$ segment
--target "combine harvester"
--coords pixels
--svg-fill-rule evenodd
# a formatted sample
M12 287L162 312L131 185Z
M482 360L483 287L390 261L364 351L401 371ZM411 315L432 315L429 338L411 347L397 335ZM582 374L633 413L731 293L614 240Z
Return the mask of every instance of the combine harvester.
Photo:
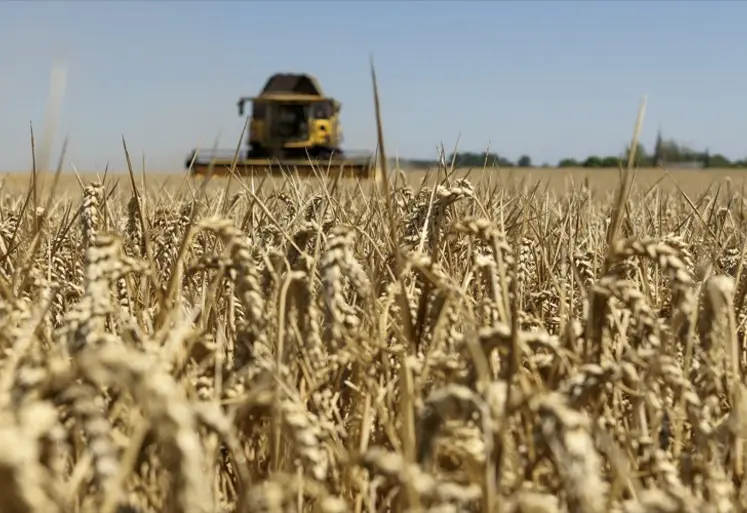
M241 97L238 102L239 116L243 116L246 102L251 102L252 109L248 127L247 149L239 152L234 171L240 176L259 174L314 176L321 175L352 177L367 179L375 177L374 153L351 156L345 155L341 149L342 135L340 116L341 104L333 98L325 96L317 80L308 74L287 74L279 73L270 77L258 97ZM188 157L186 165L193 175L206 175L210 172L215 176L224 176L230 174L236 150L195 150Z

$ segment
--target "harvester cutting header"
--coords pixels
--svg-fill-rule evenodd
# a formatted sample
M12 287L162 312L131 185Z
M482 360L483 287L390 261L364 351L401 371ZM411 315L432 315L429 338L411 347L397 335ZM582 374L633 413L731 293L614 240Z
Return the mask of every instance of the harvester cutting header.
M373 173L373 155L369 154L352 157L345 155L341 149L342 135L340 120L341 104L333 98L325 96L317 80L309 74L280 74L271 75L258 97L243 97L238 100L239 116L244 116L246 102L251 102L251 115L248 126L247 149L240 153L236 165L236 174L243 175L256 172L312 174L314 165L323 175L329 169L330 174L335 175L341 172L345 175L369 178ZM233 162L235 150L221 150L217 151L193 150L185 164L192 169L192 174L206 174L212 165L212 173L218 176L228 174Z

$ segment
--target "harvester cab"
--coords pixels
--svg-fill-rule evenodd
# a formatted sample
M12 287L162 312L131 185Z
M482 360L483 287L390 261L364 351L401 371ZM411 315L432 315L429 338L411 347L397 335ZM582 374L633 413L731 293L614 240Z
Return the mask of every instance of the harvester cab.
M320 94L315 95L281 92L279 93L268 93L252 98L240 98L239 103L239 115L243 116L244 106L247 101L252 101L252 110L250 119L248 141L250 158L306 158L307 156L329 158L334 152L341 153L338 140L338 116L340 109L339 103L334 99L325 97Z
M290 166L297 168L313 166L315 159L319 159L322 166L345 166L351 174L368 176L371 169L371 156L355 159L345 158L340 147L342 136L339 119L341 104L333 98L325 96L315 78L305 74L275 74L267 81L259 96L239 98L237 105L240 118L245 115L247 102L251 104L245 159L237 163L238 167L267 168ZM214 174L219 166L231 166L230 160L213 158ZM203 173L209 164L205 164L203 159L198 170L193 166L193 173Z

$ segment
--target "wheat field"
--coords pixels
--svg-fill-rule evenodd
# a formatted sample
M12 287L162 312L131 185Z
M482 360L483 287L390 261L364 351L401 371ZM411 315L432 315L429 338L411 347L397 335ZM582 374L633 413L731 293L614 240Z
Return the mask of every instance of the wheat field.
M276 180L271 184L214 180L209 186L177 176L108 174L102 184L95 175L63 176L60 183L45 175L32 186L28 174L7 175L0 191L0 327L3 407L0 411L0 511L16 513L141 512L384 512L619 513L738 512L747 504L744 439L747 434L745 248L742 178L725 172L639 172L627 200L616 201L617 172L560 173L553 169L528 172L457 174L406 175L387 197L367 186L320 180Z
M455 178L467 178L477 185L495 186L502 185L510 188L523 182L534 186L539 181L543 190L563 194L587 181L591 192L608 193L618 186L619 171L613 169L557 168L498 168L478 169L457 169L452 173ZM682 169L640 168L636 175L637 187L648 188L653 186L666 191L681 189L689 195L698 195L714 184L731 182L732 186L740 189L744 186L747 170L714 168L705 170ZM150 189L170 193L189 187L185 182L186 172L167 171L163 172L149 170L146 185ZM26 192L30 176L26 170L0 173L0 180L3 184L3 191L18 194ZM72 194L80 193L80 187L74 172L62 172L57 190ZM409 170L405 168L401 180L414 187L418 187L429 172L420 170ZM236 183L225 184L228 180L214 177L209 187L210 191L228 184L228 192L239 192L242 187ZM99 180L105 175L103 171L98 173L81 171L80 176L85 182ZM122 179L127 184L127 171L111 171L106 174L112 177L112 183ZM270 178L265 181L264 187L268 190L283 183L282 179ZM51 182L52 176L40 176L39 182ZM138 177L141 172L136 170Z

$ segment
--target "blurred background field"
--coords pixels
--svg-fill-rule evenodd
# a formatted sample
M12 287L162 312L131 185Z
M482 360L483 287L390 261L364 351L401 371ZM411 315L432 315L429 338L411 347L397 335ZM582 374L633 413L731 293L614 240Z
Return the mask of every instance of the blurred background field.
M475 184L510 187L533 186L540 181L542 190L559 194L565 193L587 181L591 191L598 194L613 193L618 184L619 171L614 169L559 168L530 168L474 169L459 169L454 172L454 178L467 176ZM740 169L683 169L639 168L635 178L635 187L647 189L657 184L663 192L676 190L678 185L687 195L697 195L706 191L710 185L730 180L733 188L738 191L744 187L747 172ZM146 170L146 187L151 190L163 191L173 194L180 190L189 191L189 187L199 187L202 178L187 177L185 172L160 172ZM0 173L0 180L3 184L3 192L13 194L26 192L31 174L26 172ZM73 172L62 172L58 189L59 194L79 195L82 191ZM228 184L230 192L235 192L243 187L239 181L233 179L230 185L227 178L214 177L208 187L208 191L219 189L223 191ZM417 187L429 172L421 170L404 170L402 174L410 186ZM129 177L125 171L109 171L107 182L113 183L119 180L125 191L129 191ZM78 174L85 183L93 182L98 175L94 172L82 172ZM266 179L263 188L283 184L283 177ZM53 179L53 173L39 174L39 184L43 187ZM140 187L142 171L134 170ZM369 187L368 182L361 181L363 191ZM262 177L257 177L255 185L262 181ZM103 171L97 174L103 178ZM436 173L432 171L431 176L435 177ZM354 184L353 180L345 181Z

